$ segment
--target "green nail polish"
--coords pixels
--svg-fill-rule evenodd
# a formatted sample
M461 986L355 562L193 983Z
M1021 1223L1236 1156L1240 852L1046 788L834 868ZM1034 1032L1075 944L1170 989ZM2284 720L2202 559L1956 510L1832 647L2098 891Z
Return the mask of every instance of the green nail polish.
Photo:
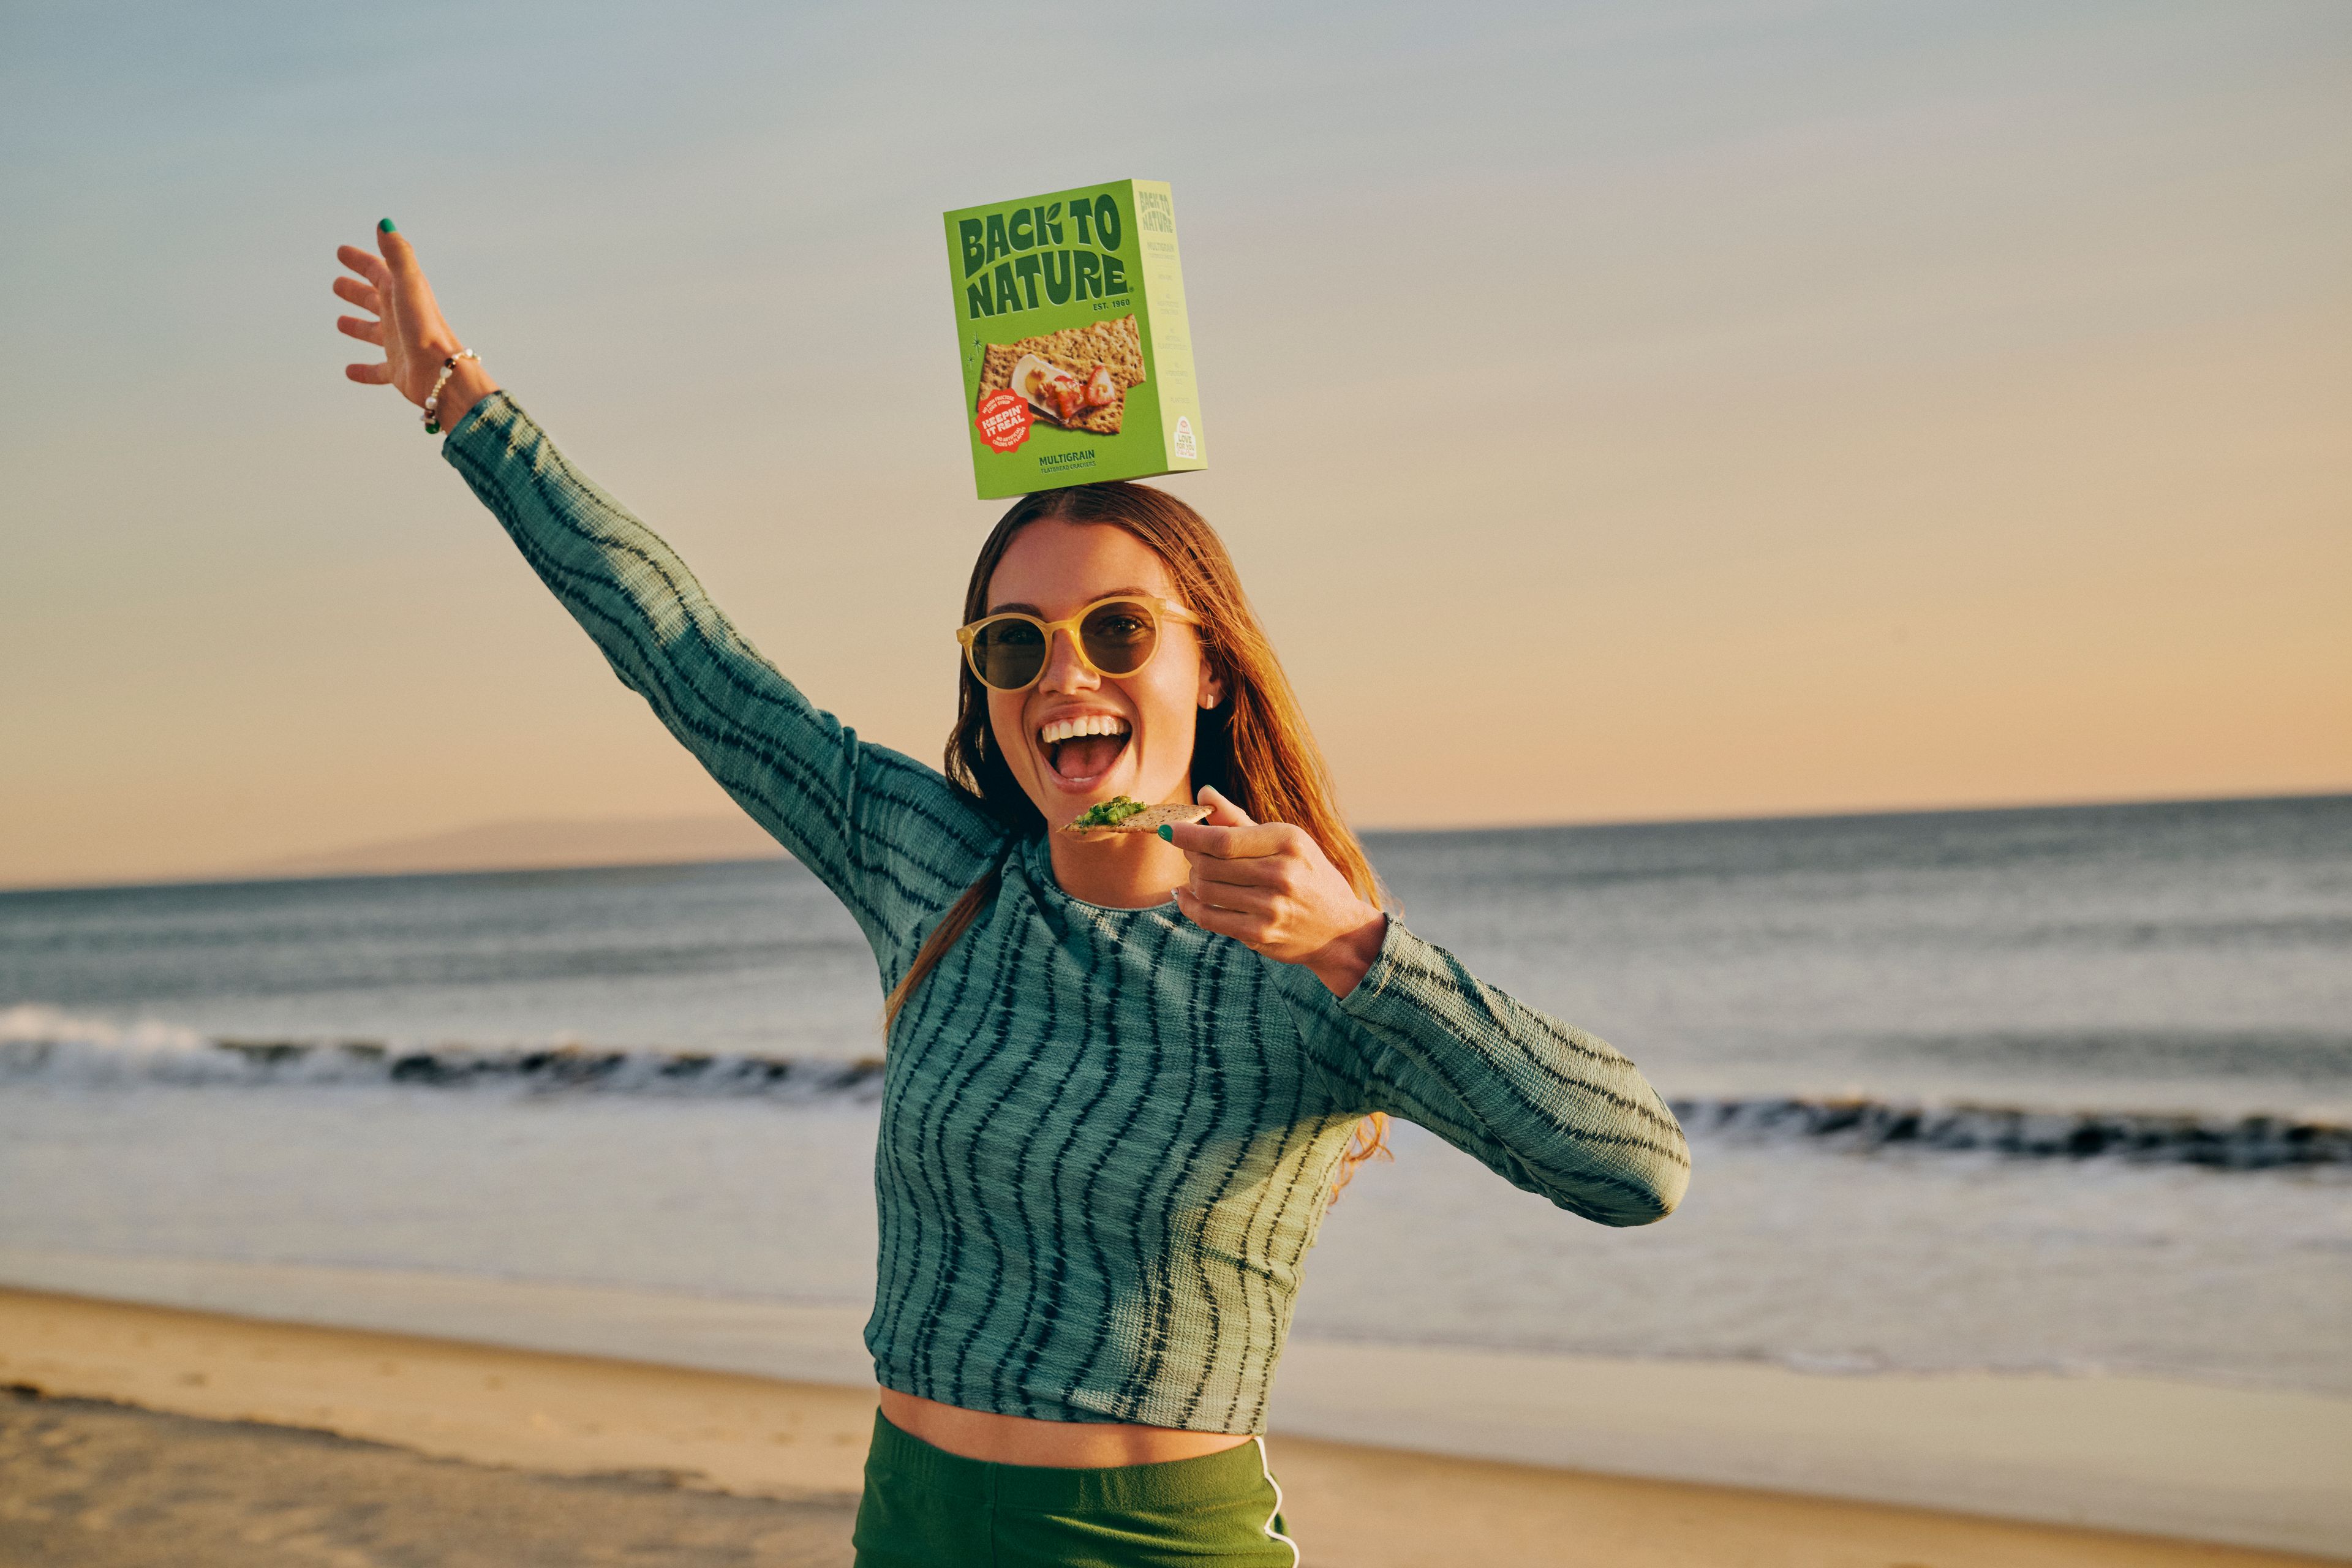
M1158 827L1159 836L1164 840L1172 842L1172 825L1164 823Z
M396 232L396 226L392 218L386 217L380 221L379 226L381 231L386 233Z

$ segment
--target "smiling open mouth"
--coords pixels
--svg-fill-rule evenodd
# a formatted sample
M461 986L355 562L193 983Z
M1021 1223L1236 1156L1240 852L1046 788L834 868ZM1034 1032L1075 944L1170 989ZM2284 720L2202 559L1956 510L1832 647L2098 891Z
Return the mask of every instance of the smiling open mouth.
M1108 715L1082 715L1048 723L1037 730L1038 747L1053 774L1066 786L1083 789L1108 774L1127 749L1130 740L1129 724L1123 719Z

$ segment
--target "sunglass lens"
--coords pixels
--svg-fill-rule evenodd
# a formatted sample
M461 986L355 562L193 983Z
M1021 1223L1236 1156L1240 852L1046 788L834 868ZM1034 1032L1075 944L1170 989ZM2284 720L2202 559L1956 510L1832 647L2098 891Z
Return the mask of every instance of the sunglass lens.
M1150 659L1156 646L1157 620L1147 605L1116 601L1097 606L1087 614L1080 628L1087 657L1100 672L1112 676L1126 676L1139 670Z
M1045 642L1040 628L1028 621L1006 619L991 622L975 635L971 647L973 668L984 684L1002 689L1013 690L1022 689L1035 679L1044 667Z

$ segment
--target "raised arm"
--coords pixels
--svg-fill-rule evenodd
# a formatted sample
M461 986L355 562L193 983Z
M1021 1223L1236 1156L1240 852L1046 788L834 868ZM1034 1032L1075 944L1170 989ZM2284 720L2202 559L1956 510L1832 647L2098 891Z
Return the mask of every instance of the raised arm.
M887 988L903 971L924 928L981 875L999 851L1000 830L939 773L892 750L870 745L803 698L713 606L681 559L657 536L578 472L520 408L484 376L457 392L455 374L439 410L448 432L443 452L505 528L530 565L596 644L612 668L742 807L841 898L874 945ZM348 246L339 255L363 280L337 279L339 295L376 313L378 321L340 322L345 333L386 345L385 365L351 367L352 379L394 384L420 405L458 342L442 321L406 240L385 231L381 258Z

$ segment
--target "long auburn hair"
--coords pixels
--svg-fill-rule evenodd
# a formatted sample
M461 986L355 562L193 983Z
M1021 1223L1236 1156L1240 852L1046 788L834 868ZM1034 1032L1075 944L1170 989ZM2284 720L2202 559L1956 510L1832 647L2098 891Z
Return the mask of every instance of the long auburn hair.
M1163 489L1116 481L1045 491L1023 498L1001 518L976 558L963 605L966 624L987 615L990 581L1015 536L1031 523L1045 521L1116 526L1139 540L1168 565L1177 598L1201 617L1195 632L1225 691L1216 707L1198 712L1191 776L1193 787L1213 787L1259 823L1288 823L1307 831L1360 896L1386 909L1391 902L1357 837L1339 809L1326 763L1221 539L1194 509ZM999 749L990 717L987 690L960 658L958 715L945 749L944 772L1019 839L1043 837L1047 825ZM938 921L885 1002L886 1034L913 994L998 892L1002 863L984 873ZM1373 1111L1359 1126L1333 1179L1334 1194L1367 1158L1388 1158L1385 1114Z

